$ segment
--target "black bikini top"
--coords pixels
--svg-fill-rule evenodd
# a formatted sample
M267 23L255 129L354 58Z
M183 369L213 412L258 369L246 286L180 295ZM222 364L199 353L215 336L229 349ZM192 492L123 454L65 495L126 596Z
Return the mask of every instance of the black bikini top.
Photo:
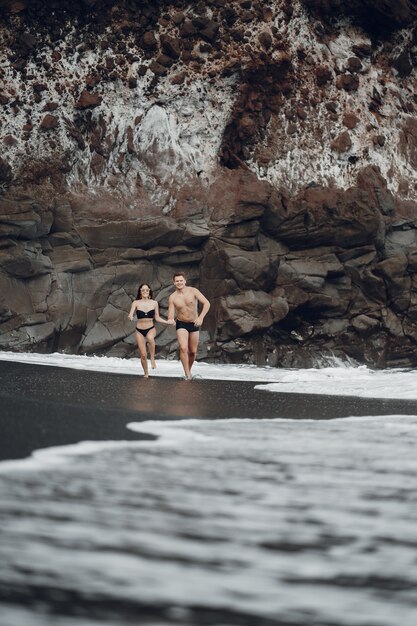
M150 318L154 318L155 313L155 309L153 309L147 312L145 312L140 310L136 310L136 314L138 319Z

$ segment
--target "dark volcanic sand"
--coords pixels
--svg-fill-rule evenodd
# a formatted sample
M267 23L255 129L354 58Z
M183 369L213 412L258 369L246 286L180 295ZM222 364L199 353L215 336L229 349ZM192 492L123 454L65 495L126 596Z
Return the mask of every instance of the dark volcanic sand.
M146 380L139 376L70 369L0 361L0 460L26 457L35 449L74 443L85 440L123 440L152 439L149 435L139 435L128 430L125 425L131 421L180 419L189 418L214 419L239 418L290 418L331 419L350 416L400 414L417 414L417 401L370 399L313 395L271 393L253 389L257 383L220 380L196 380L189 382L174 378L154 377Z

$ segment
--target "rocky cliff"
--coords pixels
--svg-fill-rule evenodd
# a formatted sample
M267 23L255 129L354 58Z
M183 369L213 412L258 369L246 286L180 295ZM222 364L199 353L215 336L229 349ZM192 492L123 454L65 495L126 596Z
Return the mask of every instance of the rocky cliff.
M55 350L128 356L135 353L134 335L126 314L140 281L150 282L165 314L173 271L180 269L213 301L200 356L211 359L301 366L311 364L322 355L335 354L379 366L408 366L417 364L417 122L416 111L417 7L416 0L205 0L0 0L1 73L0 78L0 348L16 350ZM159 327L159 355L173 355L176 341L172 328Z

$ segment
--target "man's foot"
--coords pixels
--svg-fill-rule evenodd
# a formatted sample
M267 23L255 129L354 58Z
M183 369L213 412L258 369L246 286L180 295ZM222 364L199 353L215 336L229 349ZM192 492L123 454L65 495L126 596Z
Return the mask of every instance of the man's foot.
M155 359L152 359L151 357L151 365L152 369L156 369L156 363Z

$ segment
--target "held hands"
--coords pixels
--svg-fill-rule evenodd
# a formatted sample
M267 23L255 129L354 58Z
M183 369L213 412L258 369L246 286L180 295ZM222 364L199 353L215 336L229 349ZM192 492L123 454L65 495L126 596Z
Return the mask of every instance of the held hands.
M169 325L175 325L175 320L173 318L169 318L165 323Z

